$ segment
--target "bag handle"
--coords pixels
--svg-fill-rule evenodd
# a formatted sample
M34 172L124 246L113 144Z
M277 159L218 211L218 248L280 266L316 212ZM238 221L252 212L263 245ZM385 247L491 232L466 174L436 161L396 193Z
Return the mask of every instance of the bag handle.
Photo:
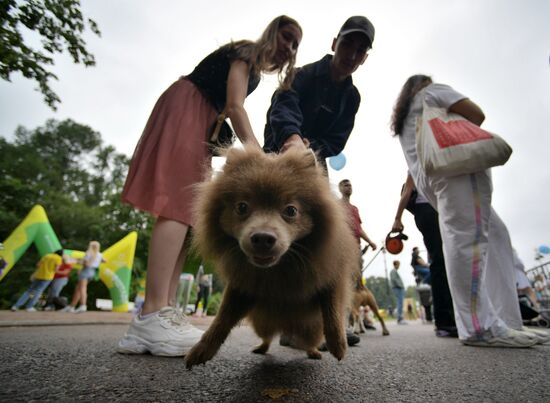
M216 124L210 138L210 141L215 142L217 142L221 128L226 118L225 110L224 110L217 116L216 120Z

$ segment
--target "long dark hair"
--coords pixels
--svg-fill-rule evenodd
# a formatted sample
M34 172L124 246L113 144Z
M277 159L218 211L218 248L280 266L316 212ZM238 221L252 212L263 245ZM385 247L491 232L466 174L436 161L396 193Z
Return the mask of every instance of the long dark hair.
M430 76L423 75L414 75L409 77L403 86L394 106L390 127L394 135L400 135L404 126L404 122L409 112L412 101L415 95L421 90L433 82Z

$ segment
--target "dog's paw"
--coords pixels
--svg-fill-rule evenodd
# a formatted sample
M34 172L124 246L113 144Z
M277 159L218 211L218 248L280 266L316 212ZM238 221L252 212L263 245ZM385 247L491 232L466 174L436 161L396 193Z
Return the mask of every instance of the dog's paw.
M341 338L343 339L329 341L328 339L327 342L327 347L329 352L339 361L343 359L345 355L347 348L347 342L345 338Z
M386 329L384 329L382 333L384 337L385 336L389 336L390 334L390 332Z
M306 351L308 358L313 359L322 359L322 355L319 351L317 348Z
M208 361L213 358L217 351L217 349L212 347L205 343L199 342L193 347L185 357L185 364L187 369L191 369L194 365L202 364Z
M265 354L268 350L270 345L265 343L263 343L253 349L252 352L256 354Z

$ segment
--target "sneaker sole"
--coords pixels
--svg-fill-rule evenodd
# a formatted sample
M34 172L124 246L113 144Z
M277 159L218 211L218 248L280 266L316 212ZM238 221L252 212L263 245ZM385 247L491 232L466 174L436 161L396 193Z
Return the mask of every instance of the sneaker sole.
M156 356L177 357L183 356L191 349L192 345L187 347L177 347L163 342L153 343L134 335L125 335L124 338L119 341L116 351L123 354L142 354L149 353Z
M493 347L516 348L528 348L533 346L537 344L537 342L533 341L522 345L518 344L511 343L499 340L497 341L482 341L472 340L470 341L466 340L462 340L462 343L465 345L477 347Z

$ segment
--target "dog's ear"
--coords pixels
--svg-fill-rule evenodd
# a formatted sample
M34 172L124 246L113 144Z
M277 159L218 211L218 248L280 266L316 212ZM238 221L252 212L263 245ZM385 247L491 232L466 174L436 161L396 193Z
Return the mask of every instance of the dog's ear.
M308 148L304 159L306 163L307 163L309 167L317 167L318 165L318 161L316 153L310 148Z
M281 155L282 160L287 160L284 162L292 164L299 169L307 169L316 168L318 165L318 161L315 152L311 149L303 150L299 150L291 148Z
M251 159L255 159L264 155L264 151L257 147L250 145L244 145L244 147L236 147L234 146L226 149L222 156L225 156L226 160L225 164L228 165L242 164L244 160Z

